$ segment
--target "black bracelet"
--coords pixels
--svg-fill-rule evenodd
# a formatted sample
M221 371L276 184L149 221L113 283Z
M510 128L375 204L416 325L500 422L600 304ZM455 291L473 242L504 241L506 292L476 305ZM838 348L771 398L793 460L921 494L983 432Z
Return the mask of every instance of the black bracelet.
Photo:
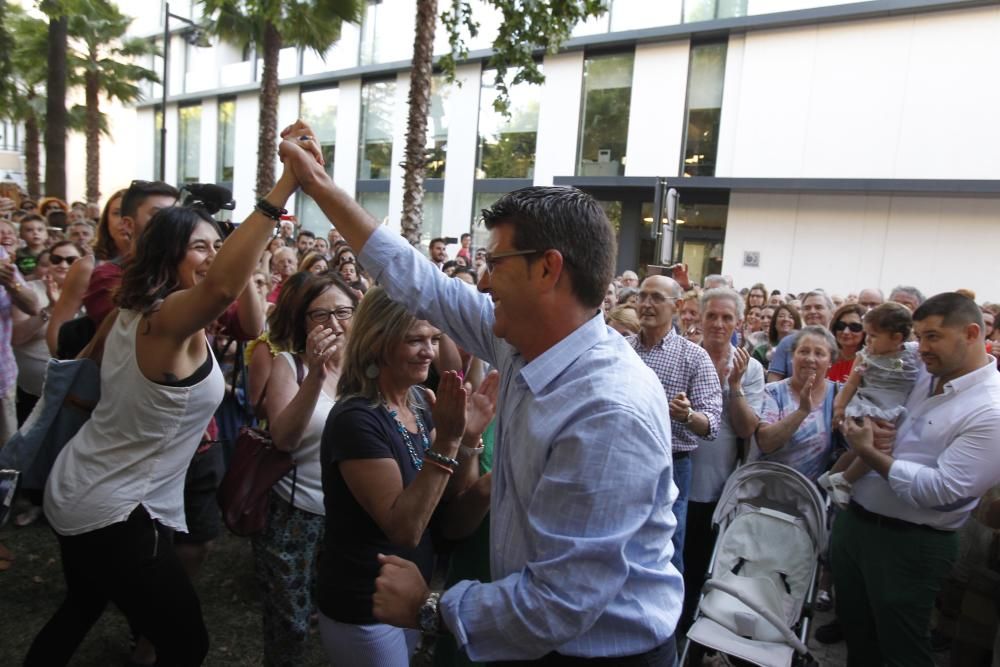
M425 457L431 460L454 469L458 468L459 464L458 460L443 455L430 449L425 451Z
M279 208L262 198L257 200L255 208L263 214L277 222L280 222L282 215L285 215L289 212L283 208Z

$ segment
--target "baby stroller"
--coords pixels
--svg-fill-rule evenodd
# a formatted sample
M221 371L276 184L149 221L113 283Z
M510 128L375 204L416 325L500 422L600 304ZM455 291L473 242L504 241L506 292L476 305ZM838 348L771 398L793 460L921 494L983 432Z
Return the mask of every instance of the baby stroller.
M726 483L712 520L720 528L695 620L687 633L688 641L681 658L681 665L685 665L692 642L717 651L725 657L764 667L816 664L806 646L809 628L809 615L816 589L819 556L825 547L827 536L825 502L817 487L805 477L790 467L772 462L754 462L737 469Z

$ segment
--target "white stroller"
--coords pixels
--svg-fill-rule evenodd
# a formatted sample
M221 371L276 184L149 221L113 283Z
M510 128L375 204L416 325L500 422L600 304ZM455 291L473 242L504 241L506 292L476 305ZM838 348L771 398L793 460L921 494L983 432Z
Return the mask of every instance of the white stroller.
M754 462L737 469L726 483L713 517L713 523L719 527L708 576L680 663L685 666L692 641L726 656L764 667L788 667L793 664L814 664L806 646L809 628L809 618L815 593L819 557L825 547L827 535L825 502L817 487L805 477L790 467L773 462Z

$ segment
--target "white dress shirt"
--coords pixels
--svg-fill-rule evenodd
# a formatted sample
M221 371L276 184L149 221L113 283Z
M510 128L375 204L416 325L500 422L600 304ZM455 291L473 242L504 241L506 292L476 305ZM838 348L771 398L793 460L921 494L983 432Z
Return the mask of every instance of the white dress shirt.
M977 370L945 383L941 394L933 395L937 379L922 368L914 388L906 404L907 414L899 426L892 455L895 460L891 467L888 481L872 471L856 482L853 489L853 499L872 512L943 530L956 530L963 524L984 493L1000 481L1000 375L993 359Z

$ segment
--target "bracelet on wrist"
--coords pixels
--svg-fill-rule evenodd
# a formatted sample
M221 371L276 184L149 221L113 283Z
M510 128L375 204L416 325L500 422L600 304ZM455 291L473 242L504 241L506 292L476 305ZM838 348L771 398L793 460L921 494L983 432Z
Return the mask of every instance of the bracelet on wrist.
M425 460L428 461L434 462L441 465L446 466L452 471L459 466L459 462L453 458L445 456L431 449L425 450Z
M485 447L483 440L479 438L477 445L473 447L462 444L460 447L459 452L462 458L467 458L480 455L484 451Z
M262 197L256 201L255 209L273 220L277 223L280 223L282 215L286 215L288 212L286 209L275 206Z
M425 458L424 463L428 464L447 473L450 477L454 472L453 469L443 464L437 462L428 458Z

